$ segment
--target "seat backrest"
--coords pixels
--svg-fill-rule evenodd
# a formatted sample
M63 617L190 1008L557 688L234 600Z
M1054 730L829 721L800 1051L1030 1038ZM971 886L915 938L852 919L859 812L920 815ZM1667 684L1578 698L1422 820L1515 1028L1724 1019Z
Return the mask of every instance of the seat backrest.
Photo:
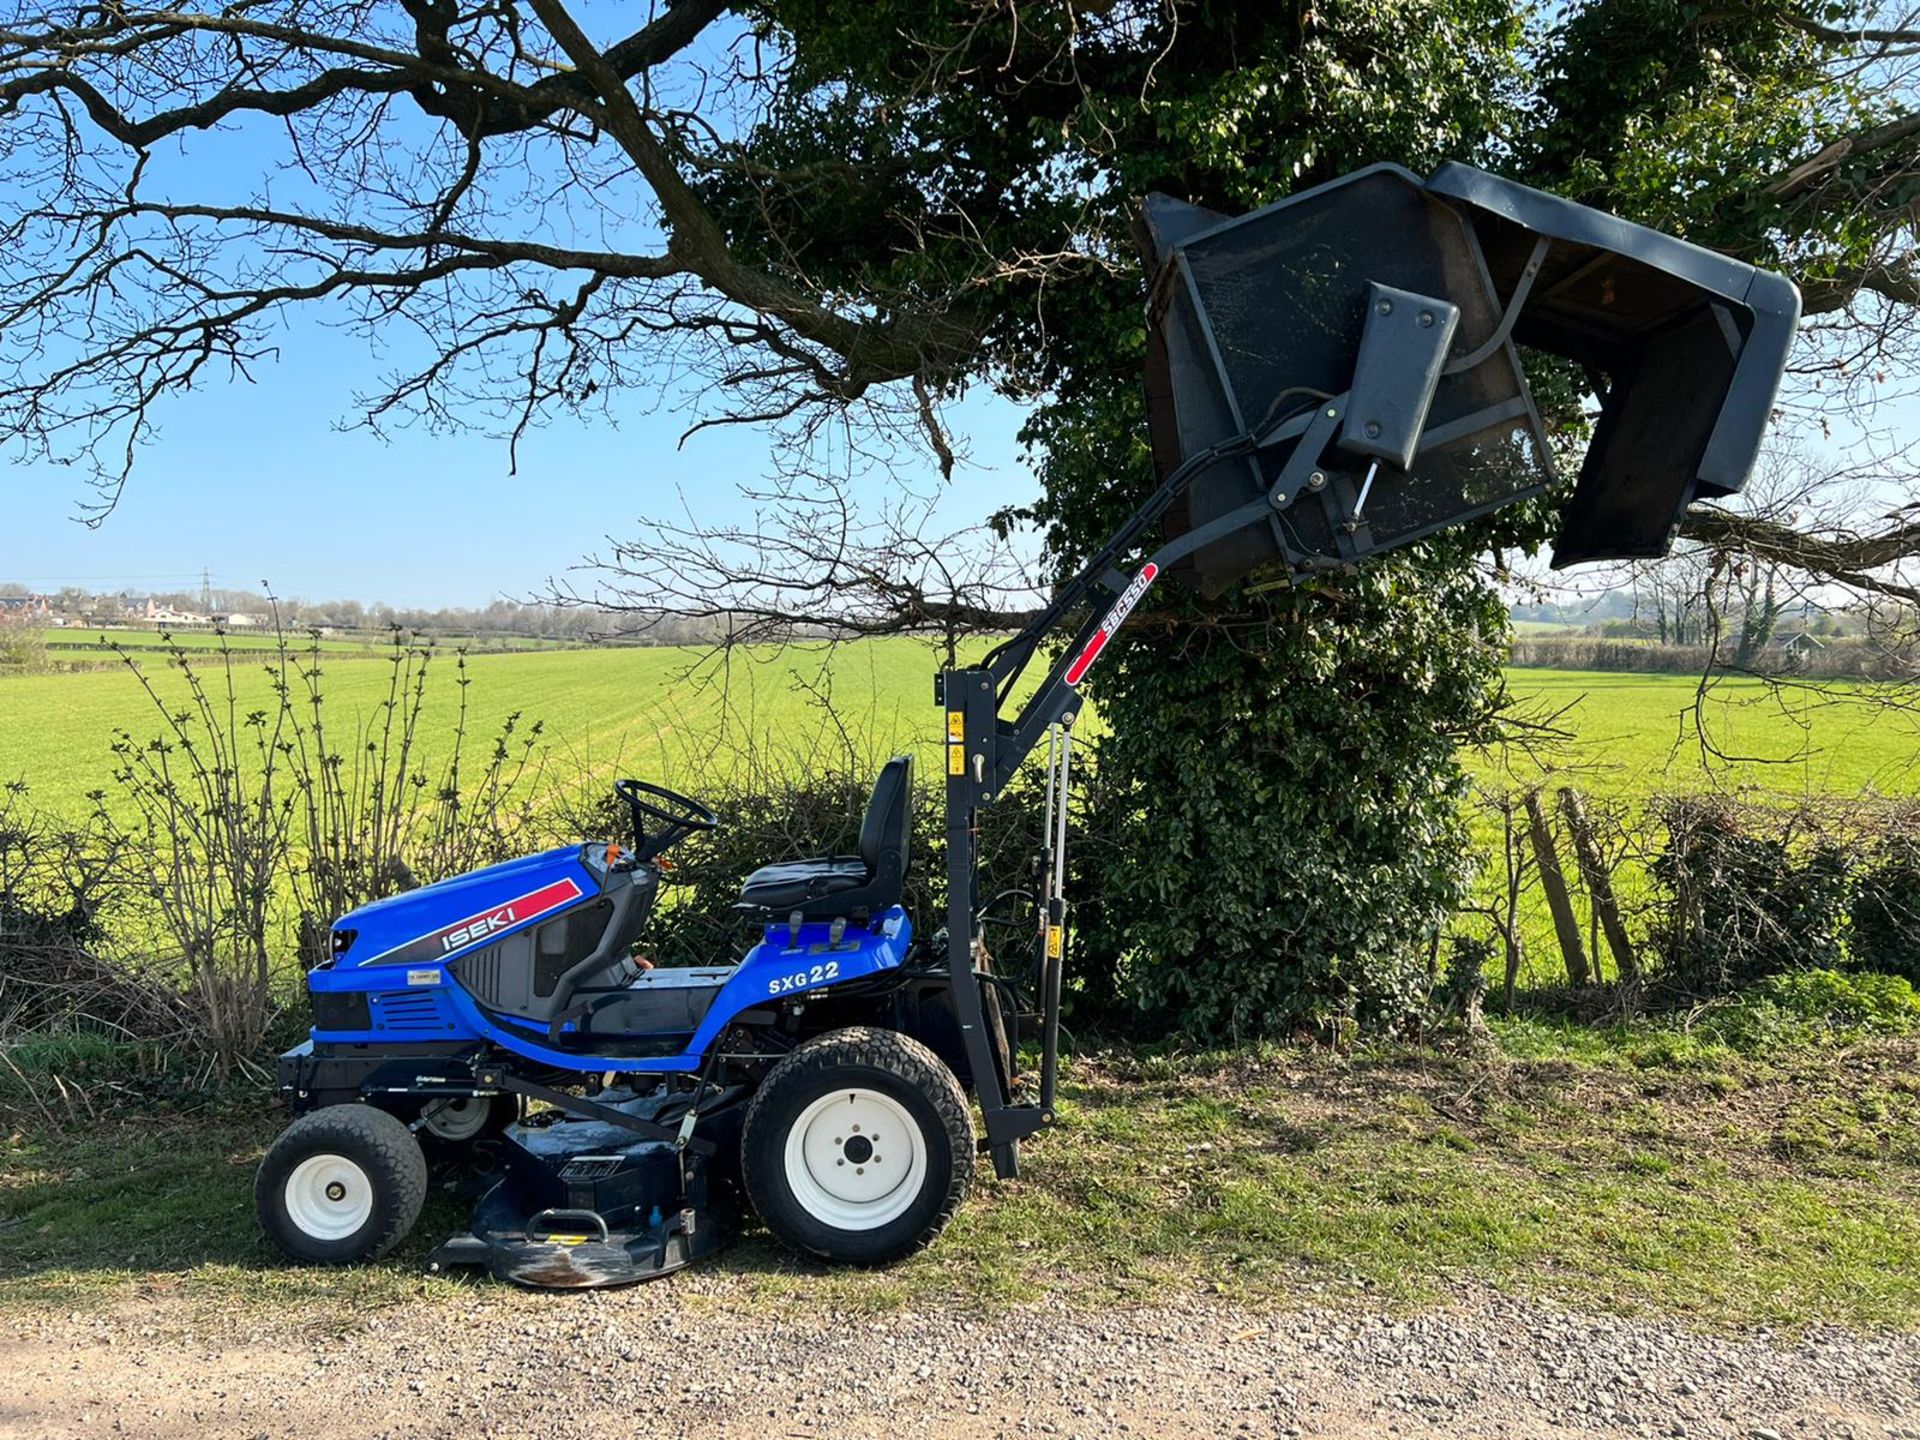
M912 759L911 755L897 755L884 765L877 779L860 832L859 855L871 875L877 876L889 869L896 876L905 875L911 826L911 793Z

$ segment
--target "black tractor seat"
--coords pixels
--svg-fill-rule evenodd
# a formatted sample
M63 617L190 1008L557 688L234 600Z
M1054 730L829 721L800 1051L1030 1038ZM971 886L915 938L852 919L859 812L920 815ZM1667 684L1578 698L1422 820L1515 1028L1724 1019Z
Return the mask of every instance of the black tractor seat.
M906 871L911 824L911 755L890 758L877 778L860 832L859 855L820 857L769 864L748 875L740 895L739 908L813 919L874 915L900 903Z

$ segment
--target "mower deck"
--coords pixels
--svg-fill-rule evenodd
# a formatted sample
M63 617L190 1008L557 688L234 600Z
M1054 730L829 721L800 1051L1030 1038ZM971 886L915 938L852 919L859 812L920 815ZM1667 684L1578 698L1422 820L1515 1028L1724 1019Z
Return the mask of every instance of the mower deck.
M448 1240L429 1256L429 1269L480 1268L499 1279L533 1288L594 1288L626 1285L666 1275L718 1249L738 1226L732 1210L717 1203L703 1157L665 1140L638 1138L633 1131L606 1121L547 1113L508 1128L496 1141L504 1156L504 1175L478 1202L470 1231ZM620 1099L603 1095L601 1102L644 1121L658 1121L667 1096L655 1094Z

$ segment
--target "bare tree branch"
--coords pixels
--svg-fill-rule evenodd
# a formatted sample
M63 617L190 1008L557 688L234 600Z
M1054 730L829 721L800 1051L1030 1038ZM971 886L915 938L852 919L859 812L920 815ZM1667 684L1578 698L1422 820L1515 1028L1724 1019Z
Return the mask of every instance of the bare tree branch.
M710 85L691 47L727 12L724 0L672 0L609 43L591 38L561 0L511 4L418 0L318 9L291 0L207 9L120 5L82 10L75 21L27 14L0 25L0 182L28 202L0 223L0 431L25 456L90 464L110 510L163 401L206 380L210 363L242 376L277 349L270 330L284 310L311 305L368 333L411 330L427 357L361 398L362 423L456 423L456 410L478 407L512 443L554 409L604 403L621 388L700 380L701 424L843 410L900 384L900 398L945 466L952 454L935 405L971 367L1001 279L1033 280L1085 261L1074 248L999 256L960 222L940 239L959 263L868 294L810 278L777 224L744 248L704 203L693 179L735 167L755 184L804 193L807 177L747 166L725 126L673 101L674 87ZM242 195L219 170L181 168L160 147L252 116L282 122L288 142ZM875 184L941 164L932 151L882 157ZM904 222L887 243L917 243Z
M1908 27L1882 28L1869 27L1849 29L1830 26L1789 10L1781 15L1785 23L1802 32L1830 44L1849 47L1862 45L1891 46L1920 45L1920 30Z
M752 524L716 525L687 512L682 520L653 521L634 539L609 540L607 552L584 567L591 580L561 589L559 600L634 617L635 628L643 631L670 618L722 622L721 647L808 638L837 640L901 634L935 635L952 650L963 636L1015 627L1039 612L1042 600L1030 565L983 526L940 526L932 498L888 502L871 518L857 508L847 478L807 469L785 476L772 488L748 488L741 497L756 515Z
M1878 573L1920 554L1920 519L1910 511L1882 530L1864 534L1840 532L1825 535L1803 531L1764 516L1739 514L1719 507L1704 505L1691 508L1681 524L1682 536L1719 549L1777 561L1811 575L1920 605L1920 589Z
M1847 161L1897 146L1920 135L1920 112L1902 117L1832 142L1762 185L1761 193L1778 200L1789 200L1805 193L1829 177Z
M1920 306L1920 274L1916 272L1910 259L1904 258L1887 263L1875 262L1846 275L1802 278L1801 285L1804 316L1811 317L1830 314L1846 309L1863 293L1874 295L1902 306Z

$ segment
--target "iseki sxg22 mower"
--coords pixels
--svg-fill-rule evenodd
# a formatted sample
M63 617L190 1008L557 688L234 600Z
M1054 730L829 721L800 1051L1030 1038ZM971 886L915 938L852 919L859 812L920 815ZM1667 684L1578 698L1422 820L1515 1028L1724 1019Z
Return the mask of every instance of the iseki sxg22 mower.
M1147 590L1164 575L1216 596L1255 572L1282 582L1344 572L1379 553L1540 493L1553 479L1549 446L1521 366L1521 347L1572 362L1599 408L1553 563L1663 555L1687 504L1738 492L1754 463L1798 317L1798 293L1781 277L1458 164L1426 178L1376 165L1236 219L1156 196L1143 207L1150 289L1147 391L1160 486L1038 617L975 666L941 671L949 899L944 928L923 939L900 903L909 850L911 760L895 757L877 777L855 855L772 863L746 877L738 901L760 930L745 957L709 968L653 969L635 959L671 847L722 822L699 800L632 779L616 783L634 821L630 844L594 840L527 857L362 907L335 922L330 960L310 972L311 1039L279 1059L279 1084L298 1115L261 1164L256 1201L265 1232L295 1260L335 1263L378 1258L405 1236L421 1212L432 1156L480 1145L499 1171L469 1228L432 1253L434 1267L475 1266L529 1286L602 1286L665 1274L720 1246L752 1213L786 1245L833 1262L887 1263L933 1241L965 1198L982 1155L1001 1178L1018 1175L1021 1142L1055 1121L1065 925L1065 852L1074 724L1091 667ZM983 944L976 819L1043 744L1048 756L1045 874L1031 956L997 974ZM1037 688L1016 704L1017 681L1051 638L1072 629Z

